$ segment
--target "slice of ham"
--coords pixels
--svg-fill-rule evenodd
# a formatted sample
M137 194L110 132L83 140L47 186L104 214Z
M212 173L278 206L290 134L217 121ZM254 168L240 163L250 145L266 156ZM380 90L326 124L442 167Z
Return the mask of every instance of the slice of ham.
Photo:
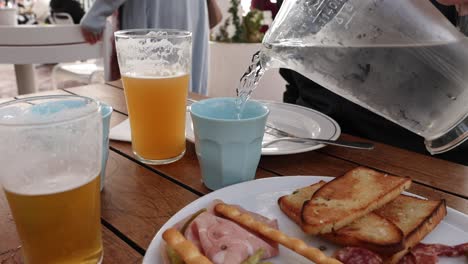
M207 208L206 212L202 213L193 220L187 227L184 233L185 237L198 247L201 252L206 256L211 259L213 263L239 264L262 247L265 253L263 259L274 257L279 254L278 244L265 239L245 229L234 222L215 215L214 208L218 203L224 203L220 200L214 200ZM258 214L246 210L239 206L234 206L242 212L250 215L255 219L264 223L273 228L278 229L278 225L277 220L273 220ZM180 230L192 216L188 216L174 226ZM165 252L162 259L167 260Z
M239 264L262 247L265 251L263 258L270 258L279 254L277 245L272 245L233 222L206 212L199 215L190 225L185 234L186 238L190 240L200 247L199 249L211 260L216 264Z
M345 247L335 252L334 255L335 258L340 261L344 264L382 264L383 262L382 258L378 255L371 251L363 248L355 247Z
M456 246L450 246L439 244L426 244L420 243L413 248L407 255L400 260L399 264L434 264L438 263L438 256L457 257L462 256L468 253L468 243L461 244Z

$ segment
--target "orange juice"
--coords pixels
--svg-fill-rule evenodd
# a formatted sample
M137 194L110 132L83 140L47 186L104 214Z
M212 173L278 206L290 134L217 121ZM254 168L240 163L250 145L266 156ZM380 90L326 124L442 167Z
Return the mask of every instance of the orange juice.
M185 130L186 100L188 91L189 79L189 74L164 78L156 77L122 76L130 121L132 137L132 147L134 152L140 157L148 161L162 161L176 158L184 153L185 149Z

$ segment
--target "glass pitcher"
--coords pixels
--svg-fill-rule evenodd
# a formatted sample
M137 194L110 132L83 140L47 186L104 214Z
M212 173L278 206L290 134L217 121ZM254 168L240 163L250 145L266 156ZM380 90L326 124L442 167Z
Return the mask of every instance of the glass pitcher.
M424 137L427 149L433 154L445 152L457 146L468 138L468 44L466 38L427 0L286 0L264 39L261 53L261 63L264 68L272 68L281 67L293 69L328 89Z

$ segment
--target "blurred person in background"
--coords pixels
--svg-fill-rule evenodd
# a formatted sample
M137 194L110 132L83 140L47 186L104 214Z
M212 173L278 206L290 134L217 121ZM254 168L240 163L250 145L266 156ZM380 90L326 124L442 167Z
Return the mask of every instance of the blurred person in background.
M334 93L295 71L288 69L280 69L280 74L287 81L286 90L283 95L283 101L287 103L295 104L315 109L335 119L340 125L344 133L399 147L423 154L429 155L425 147L423 138L384 118ZM463 11L468 4L468 0L430 0L446 17L450 21L455 25L457 24L459 13ZM464 165L468 165L468 142L467 142L448 152L434 156L435 157L459 163ZM280 6L284 0L278 0Z
M103 30L108 16L112 15L114 12L119 11L120 29L144 29L151 28L170 29L187 30L192 32L192 63L190 91L202 94L207 94L208 59L209 29L221 21L221 13L217 4L216 0L96 0L81 21L81 26L83 35L88 42L93 44L101 39Z
M69 14L72 18L74 24L79 24L81 20L85 13L85 12L80 3L76 0L51 0L50 5L51 13L65 13Z
M33 9L35 2L35 0L19 0L15 2L18 8L17 20L19 25L33 25L38 24L37 18L35 13L34 13ZM12 1L13 3L16 1Z

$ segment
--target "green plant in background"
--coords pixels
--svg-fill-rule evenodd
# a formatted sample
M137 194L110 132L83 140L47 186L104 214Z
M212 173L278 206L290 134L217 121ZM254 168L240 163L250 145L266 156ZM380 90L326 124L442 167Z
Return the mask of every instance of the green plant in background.
M228 13L232 14L231 15L232 23L235 28L235 31L233 36L232 37L232 42L241 42L241 41L243 34L243 28L241 23L241 19L239 16L239 14L240 0L231 0L231 6L228 10Z
M264 35L260 30L262 26L263 16L263 12L259 10L255 9L254 9L247 13L248 14L244 17L242 25L243 23L243 26L244 34L246 42L254 43L263 41L262 40Z
M230 15L219 29L219 33L216 35L215 40L220 42L243 43L257 43L262 41L264 34L260 30L262 26L263 17L263 13L261 11L254 9L250 10L244 17L239 17L240 0L231 0L231 5L228 11ZM231 22L234 27L234 34L230 37L228 29L231 24Z

